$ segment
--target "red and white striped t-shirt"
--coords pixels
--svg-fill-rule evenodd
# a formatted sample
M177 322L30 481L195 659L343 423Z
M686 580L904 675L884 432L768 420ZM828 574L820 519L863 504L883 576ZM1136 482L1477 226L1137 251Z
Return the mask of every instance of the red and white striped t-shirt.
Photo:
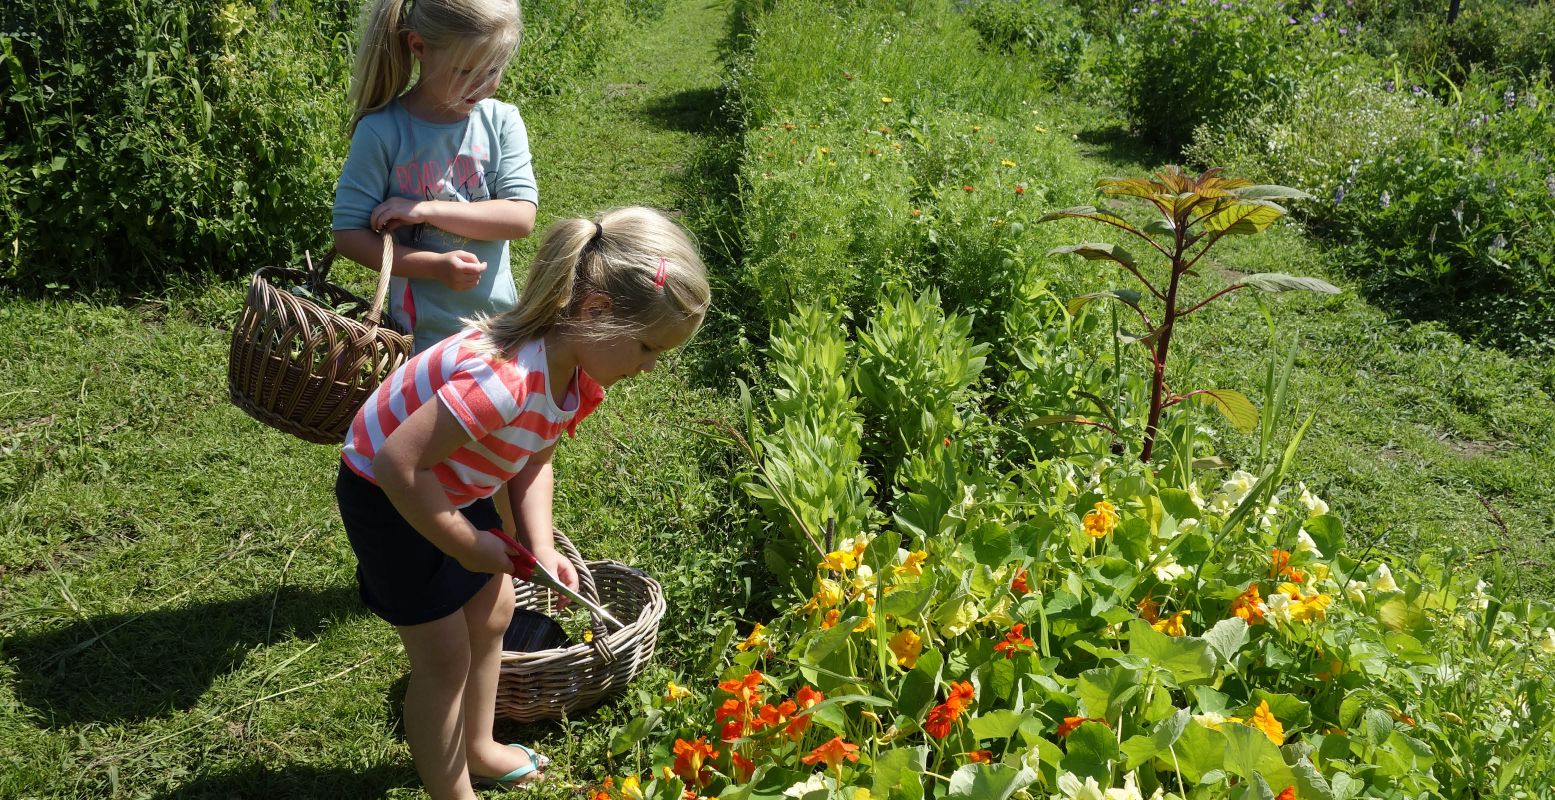
M605 390L581 369L576 369L559 404L552 399L543 340L538 339L521 346L513 360L498 359L471 346L485 335L473 327L443 341L410 359L379 386L359 411L346 437L342 457L351 470L376 484L371 462L384 441L407 417L435 394L473 438L432 469L452 503L461 508L494 492L522 469L530 455L554 444L563 431L575 436L575 427L600 404Z

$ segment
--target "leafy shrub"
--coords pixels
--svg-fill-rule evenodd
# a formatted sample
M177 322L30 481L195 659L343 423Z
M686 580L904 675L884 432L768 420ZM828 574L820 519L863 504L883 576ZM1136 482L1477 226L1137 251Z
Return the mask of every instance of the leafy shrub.
M967 19L989 47L1003 53L1020 52L1031 57L1042 75L1057 84L1069 81L1080 72L1091 35L1085 28L1085 16L1075 8L1058 0L982 0L966 8Z
M1277 0L1182 0L1176 3L1154 0L1134 6L1129 20L1120 29L1123 45L1113 52L1108 71L1119 90L1122 107L1141 138L1174 151L1190 143L1195 127L1209 121L1240 116L1281 91L1289 82L1281 63L1282 50L1292 27L1289 16Z
M14 0L0 11L0 198L0 283L34 291L50 286L135 290L158 287L174 272L237 274L265 264L294 261L304 248L325 245L335 179L347 148L345 95L356 34L355 3L339 0L231 1L223 4L137 0L96 0L71 10L44 0ZM631 15L654 13L663 0L544 0L526 4L526 44L499 95L508 99L560 91L588 68L627 27Z
M1427 13L1405 13L1395 18L1397 27L1387 32L1387 37L1408 71L1435 88L1447 88L1441 79L1460 84L1476 69L1504 72L1531 76L1555 64L1555 7L1548 3L1489 0L1464 4L1460 17L1451 24L1446 23L1445 11L1436 6Z

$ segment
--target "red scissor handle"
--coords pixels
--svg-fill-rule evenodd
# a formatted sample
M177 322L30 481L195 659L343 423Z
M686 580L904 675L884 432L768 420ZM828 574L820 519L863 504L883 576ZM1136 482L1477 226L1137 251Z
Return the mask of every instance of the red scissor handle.
M533 575L537 561L532 552L513 538L500 529L494 528L486 531L497 537L507 546L515 552L509 556L513 569L512 574L522 580L530 580Z

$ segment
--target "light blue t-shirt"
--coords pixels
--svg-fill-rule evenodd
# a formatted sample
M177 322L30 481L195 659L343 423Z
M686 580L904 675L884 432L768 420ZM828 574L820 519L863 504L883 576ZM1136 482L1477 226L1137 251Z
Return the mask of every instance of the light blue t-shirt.
M390 197L468 202L498 198L539 202L525 125L515 106L489 98L478 102L465 120L441 125L413 117L397 100L358 121L336 190L332 224L334 230L368 229L372 209ZM425 224L398 228L394 234L401 245L434 252L469 251L487 265L477 286L464 292L448 289L440 280L392 278L389 294L390 315L413 332L417 353L462 329L460 318L482 313L497 314L515 307L517 294L509 262L509 242L473 240Z

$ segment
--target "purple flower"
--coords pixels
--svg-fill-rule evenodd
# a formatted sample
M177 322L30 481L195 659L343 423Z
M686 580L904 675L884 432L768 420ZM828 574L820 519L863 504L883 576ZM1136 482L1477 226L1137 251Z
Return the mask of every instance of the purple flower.
M1555 197L1555 173L1551 173L1546 176L1545 181L1547 192L1551 197Z
M1335 193L1334 202L1335 205L1339 204L1343 199L1346 193L1346 187L1341 183L1337 188Z
M1288 24L1293 25L1299 24L1298 20L1293 17L1288 18Z
M1516 103L1516 93L1509 89L1503 93L1503 98L1505 105L1508 109L1515 107Z
M1422 86L1416 85L1411 86L1411 92L1416 95L1421 95L1425 93L1425 91Z
M1338 30L1339 34L1342 36L1348 35L1349 31L1347 27L1340 27Z
M1391 204L1391 197L1388 191L1384 190L1380 196L1380 206L1384 209L1388 208Z
M1395 83L1391 78L1384 83L1383 87L1385 91L1391 93L1396 91L1396 87Z

